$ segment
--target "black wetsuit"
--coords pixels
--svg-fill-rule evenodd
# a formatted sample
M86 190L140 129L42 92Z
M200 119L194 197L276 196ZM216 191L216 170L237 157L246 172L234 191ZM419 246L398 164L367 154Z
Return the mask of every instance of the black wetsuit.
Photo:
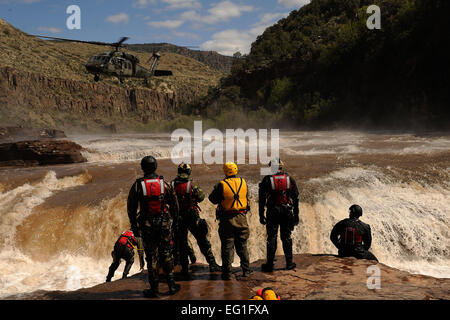
M157 287L159 280L159 266L161 266L166 276L169 286L174 282L174 278L173 271L174 267L173 250L173 225L178 219L179 215L177 198L171 186L166 182L163 202L166 209L161 214L153 215L146 214L148 207L148 201L143 192L142 181L145 179L151 179L164 178L154 174L147 174L142 178L137 180L130 189L127 205L127 209L132 231L136 237L142 237L147 264L148 272L148 278L151 288ZM140 207L139 214L137 208Z
M267 235L267 260L268 264L273 264L274 259L277 248L277 240L278 230L280 227L280 239L281 239L285 256L286 262L288 264L292 263L293 256L292 249L292 239L291 234L295 226L299 221L299 192L295 180L289 176L290 182L290 187L286 195L289 202L290 209L288 210L283 206L276 204L275 197L275 193L272 188L270 178L273 176L269 175L264 177L262 181L259 185L259 212L260 220L264 219L264 210L267 205L266 225ZM276 175L288 174L280 171Z
M330 239L338 250L339 257L354 257L358 259L365 259L378 261L377 259L369 250L371 246L372 240L370 225L364 223L357 218L347 218L337 223L333 228L331 232ZM351 239L344 239L347 227L348 228L356 230L355 236Z

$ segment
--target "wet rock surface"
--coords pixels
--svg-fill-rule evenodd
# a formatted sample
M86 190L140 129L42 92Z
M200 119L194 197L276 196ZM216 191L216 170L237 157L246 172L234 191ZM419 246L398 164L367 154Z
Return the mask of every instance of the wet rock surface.
M313 300L317 299L332 300L423 300L450 299L450 279L439 279L427 276L415 275L394 269L380 263L376 264L371 261L348 258L341 259L331 255L319 255L303 254L294 256L297 267L293 270L284 270L284 258L278 256L273 273L264 273L260 271L261 261L252 263L253 274L247 277L243 277L240 268L234 268L232 281L223 281L220 277L220 272L210 273L208 267L204 265L191 265L192 275L190 280L182 280L177 272L177 281L181 286L181 290L175 295L169 296L166 282L162 280L159 287L161 295L158 300L248 300L259 288L271 287L280 295L282 300ZM128 299L139 300L144 298L142 291L148 288L147 275L146 271L132 276L126 279L120 279L122 268L118 268L114 281L100 284L91 288L85 288L71 292L55 291L50 292L42 291L16 296L9 297L8 299L53 300L105 300ZM366 268L375 264L380 270L380 289L369 289L367 283L372 281L368 277L375 275Z

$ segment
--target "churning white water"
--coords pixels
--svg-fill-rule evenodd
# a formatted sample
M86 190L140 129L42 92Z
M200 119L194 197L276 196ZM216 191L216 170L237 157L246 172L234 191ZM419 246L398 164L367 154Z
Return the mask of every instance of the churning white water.
M372 251L383 264L411 272L446 278L450 277L450 139L446 136L427 136L358 133L352 132L290 132L280 134L280 152L286 161L290 173L297 181L300 191L300 224L293 233L294 253L337 253L329 239L330 230L336 222L348 216L348 207L357 202L364 210L363 221L371 225L373 238ZM104 282L111 261L110 253L117 236L129 226L126 210L126 200L130 181L116 181L118 191L92 204L81 201L95 193L102 194L104 187L90 176L98 174L99 167L103 167L101 182L117 176L116 165L127 164L123 168L149 154L159 158L169 158L174 144L168 135L130 135L68 137L85 147L84 155L88 160L88 173L64 175L59 179L53 169L46 172L39 181L20 183L10 187L7 180L14 180L14 174L3 171L0 187L0 297L42 290L74 290ZM252 262L265 257L265 228L259 224L257 197L257 182L262 176L248 176L252 210L248 217L251 230L249 249ZM220 242L218 237L213 205L206 199L201 205L201 216L207 220L211 229L210 235L214 254L220 264ZM206 193L210 191L209 172L196 172L196 180ZM205 262L192 238L198 261ZM123 263L115 273L116 279L122 275ZM131 274L139 272L137 261L131 270ZM278 255L283 251L280 244ZM221 172L215 174L220 180Z

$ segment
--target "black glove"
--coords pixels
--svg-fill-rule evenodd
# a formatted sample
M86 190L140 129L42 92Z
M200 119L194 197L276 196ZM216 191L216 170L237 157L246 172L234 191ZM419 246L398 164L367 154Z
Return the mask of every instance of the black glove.
M294 226L297 226L299 223L299 215L294 215Z
M264 215L260 215L260 222L262 225L266 225L266 217L265 219Z
M136 238L140 237L139 238L142 236L140 230L136 227L131 227L133 233Z

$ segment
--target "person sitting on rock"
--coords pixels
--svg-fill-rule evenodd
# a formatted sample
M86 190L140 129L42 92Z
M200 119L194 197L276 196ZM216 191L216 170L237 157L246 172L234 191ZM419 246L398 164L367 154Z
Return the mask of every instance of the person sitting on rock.
M352 205L349 209L349 218L343 220L337 223L333 228L331 232L330 239L338 250L338 257L354 257L358 259L365 259L378 261L377 259L369 250L371 246L372 239L370 225L366 224L359 220L363 212L362 208L358 205Z
M134 262L134 249L137 245L136 238L131 230L127 230L121 234L115 243L113 251L111 253L113 261L109 268L109 272L106 278L106 282L110 282L120 264L122 259L126 260L126 264L123 272L122 279L126 278Z

